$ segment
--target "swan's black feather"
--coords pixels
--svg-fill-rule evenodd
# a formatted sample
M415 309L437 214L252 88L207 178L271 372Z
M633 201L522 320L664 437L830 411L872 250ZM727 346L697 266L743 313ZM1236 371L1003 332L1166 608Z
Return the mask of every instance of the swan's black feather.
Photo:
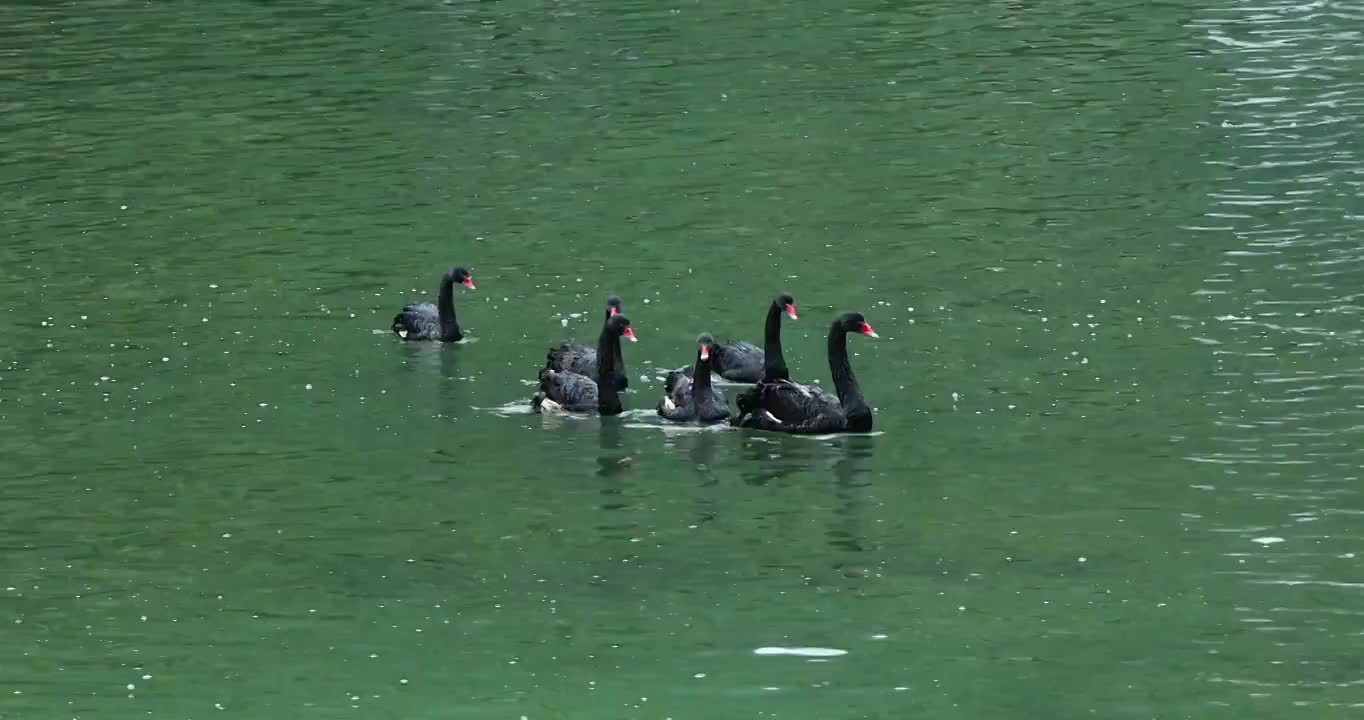
M393 331L405 340L439 340L440 330L438 311L435 305L430 303L415 303L405 306L393 320Z
M736 401L742 415L734 423L741 427L798 434L821 434L846 430L846 418L840 400L818 386L800 384L788 381L759 384L741 394Z
M715 348L712 364L713 372L732 382L758 382L763 379L764 363L764 351L752 343L745 341L731 341Z
M561 372L543 368L540 372L540 391L532 402L533 408L541 411L544 399L549 399L567 411L574 412L584 412L596 410L598 401L598 384L587 376L571 372Z

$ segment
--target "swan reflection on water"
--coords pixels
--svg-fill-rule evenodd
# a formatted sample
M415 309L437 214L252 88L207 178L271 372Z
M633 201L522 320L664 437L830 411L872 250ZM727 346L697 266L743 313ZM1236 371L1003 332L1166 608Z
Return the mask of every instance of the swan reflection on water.
M465 335L458 323L453 302L454 285L459 284L471 289L477 289L470 272L462 267L452 267L442 277L438 291L437 303L409 303L392 319L391 332L403 341L439 341L444 343L459 342Z
M634 454L622 452L622 428L620 423L612 419L603 419L599 432L599 448L596 475L601 478L613 477L626 471L633 462Z
M843 453L833 462L834 493L837 501L834 510L834 522L827 532L829 543L834 549L850 552L864 552L866 548L861 527L863 494L872 484L866 465L871 456L875 441L871 436L853 436L841 437L838 442ZM836 564L836 569L847 570Z
M602 539L616 542L633 543L648 532L647 528L641 526L641 514L636 512L619 512L615 511L638 509L638 503L631 498L641 496L637 488L632 488L629 479L633 473L635 455L626 449L621 424L616 418L602 418L598 434L599 447L595 475L600 479L601 510L611 513L602 517L595 527Z

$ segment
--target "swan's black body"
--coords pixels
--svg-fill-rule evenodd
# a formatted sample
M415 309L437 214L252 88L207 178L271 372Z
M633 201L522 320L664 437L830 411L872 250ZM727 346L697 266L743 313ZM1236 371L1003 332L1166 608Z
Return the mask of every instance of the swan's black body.
M559 372L572 372L594 379L597 374L597 350L579 342L564 340L556 347L550 349L547 354L545 368ZM616 343L614 362L616 373L614 383L617 391L624 391L628 386L628 379L619 343ZM604 324L623 312L622 301L615 295L608 298Z
M438 340L444 342L456 342L465 337L457 322L453 303L453 285L458 283L475 290L470 273L465 268L455 267L446 272L441 281L437 303L415 303L407 305L393 318L392 331L403 340L412 341Z
M760 382L766 380L790 379L781 346L781 317L783 312L793 319L797 319L795 300L791 295L783 293L775 298L768 310L764 330L763 349L747 341L733 341L714 347L711 363L712 371L731 382Z
M870 432L873 426L873 415L864 400L848 359L846 338L849 331L855 331L872 337L876 335L861 313L845 313L833 321L828 338L828 358L837 397L816 386L803 385L786 380L759 383L736 398L739 414L732 422L735 426L793 434L822 434L844 432Z
M614 358L620 357L620 337L636 340L628 319L622 315L612 315L605 324L598 342L597 355L605 361L596 364L596 378L567 370L561 371L546 367L539 371L540 390L532 398L531 405L535 412L550 412L559 410L573 412L596 412L602 415L619 415L623 409L615 381L616 372Z
M724 421L732 414L723 396L711 383L711 363L716 348L713 338L706 333L697 338L698 347L697 356L690 378L682 369L669 372L665 385L665 396L660 400L657 410L659 415L669 420L680 421L696 420L705 423Z

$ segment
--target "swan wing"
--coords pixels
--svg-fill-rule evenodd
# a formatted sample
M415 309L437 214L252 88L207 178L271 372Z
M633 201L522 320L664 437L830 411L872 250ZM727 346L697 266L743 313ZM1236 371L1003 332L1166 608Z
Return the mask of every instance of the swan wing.
M546 397L568 410L577 411L591 410L596 408L598 392L596 383L586 376L569 372L554 372L547 375L541 382L541 390Z
M843 409L837 397L816 386L805 385L788 381L779 381L759 384L745 393L738 401L742 415L734 422L740 426L785 433L816 433L835 432L843 428L845 421Z

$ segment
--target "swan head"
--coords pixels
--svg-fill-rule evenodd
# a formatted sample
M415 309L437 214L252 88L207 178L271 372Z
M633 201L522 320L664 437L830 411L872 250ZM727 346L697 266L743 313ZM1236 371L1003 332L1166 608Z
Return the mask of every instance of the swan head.
M798 318L795 298L788 293L782 293L774 299L773 304L784 311L788 317L794 320Z
M879 335L874 331L872 327L866 320L863 314L859 312L848 312L839 317L837 325L847 332L856 332L872 338L879 338Z
M701 360L709 360L716 344L714 338L708 333L703 333L698 336L696 340L698 348L698 355Z
M621 298L615 294L608 297L606 305L607 309L608 317L613 317L619 315L623 312L623 304Z
M633 342L638 342L631 325L630 320L623 315L614 315L608 319L606 326L609 332L628 339Z
M470 271L463 267L454 267L446 273L446 278L450 280L455 284L460 284L472 289L476 289Z

